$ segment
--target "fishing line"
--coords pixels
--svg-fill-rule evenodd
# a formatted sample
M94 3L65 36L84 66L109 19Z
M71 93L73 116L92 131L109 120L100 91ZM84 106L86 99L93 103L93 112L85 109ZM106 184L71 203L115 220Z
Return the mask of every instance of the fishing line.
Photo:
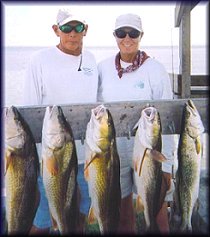
M173 88L173 92L174 90L174 79L175 81L174 77L175 79L174 70L174 62L173 57L174 59L173 43L173 27L174 23L172 19L174 19L174 17L171 17L171 66L172 74ZM174 14L171 15L174 16Z
M173 47L173 41L172 30L173 30L171 27L171 64L172 72L173 86L174 84L174 67L173 54L174 56Z

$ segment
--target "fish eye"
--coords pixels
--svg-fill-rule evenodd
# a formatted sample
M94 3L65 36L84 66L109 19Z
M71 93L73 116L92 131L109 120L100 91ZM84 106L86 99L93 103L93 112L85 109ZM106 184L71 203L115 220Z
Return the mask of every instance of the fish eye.
M188 110L186 113L186 117L189 118L191 114Z
M62 146L54 148L54 152L56 152L60 150L61 150Z

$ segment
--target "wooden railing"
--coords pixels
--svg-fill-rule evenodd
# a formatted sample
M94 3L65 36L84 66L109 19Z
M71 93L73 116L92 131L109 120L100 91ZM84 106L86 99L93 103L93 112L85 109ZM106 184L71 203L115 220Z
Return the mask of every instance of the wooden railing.
M148 103L155 106L158 110L160 114L162 126L162 134L180 134L180 131L183 107L187 99L176 99L172 100L142 101L123 102L113 103L103 103L109 109L111 113L113 118L116 131L116 135L119 137L129 137L134 135L133 127L139 119L141 111ZM91 109L95 108L100 103L94 103L92 104L83 104L61 105L64 113L72 128L73 134L75 139L79 139L84 140L85 136L86 127L91 115ZM46 106L34 106L32 107L18 107L20 112L26 121L29 125L35 138L36 142L40 142L41 140L42 125ZM192 99L200 114L205 128L205 132L209 132L208 123L209 125L208 113L209 103L208 99L204 98L196 98Z
M191 75L190 80L190 88L191 98L198 98L205 97L205 98L209 97L210 88L209 85L209 76L207 75ZM182 75L180 74L174 74L176 75L169 74L171 79L172 79L173 90L175 95L178 97L176 98L180 98L182 90Z

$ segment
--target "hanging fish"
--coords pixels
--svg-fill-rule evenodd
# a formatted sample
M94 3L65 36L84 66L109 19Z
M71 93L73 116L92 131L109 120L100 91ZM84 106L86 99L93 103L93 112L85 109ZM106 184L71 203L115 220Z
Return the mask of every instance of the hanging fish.
M4 123L5 123L4 151L5 165L5 178L6 200L6 217L8 234L28 234L31 228L39 203L40 196L37 181L39 173L39 161L37 152L35 142L30 129L28 125L16 107L12 106L5 109Z
M199 187L200 179L200 162L202 154L202 147L201 136L204 131L204 127L198 111L195 106L192 100L188 100L185 105L183 111L181 126L181 130L178 147L178 167L176 175L175 203L176 210L175 212L180 214L181 218L181 224L178 231L185 232L192 232L192 226L191 221L193 210L197 206L198 202Z
M75 143L70 125L67 121L60 106L48 106L46 109L43 123L42 134L42 148L43 170L43 181L49 205L49 207L52 218L53 227L55 231L59 230L60 234L65 234L76 233L77 223L78 225L79 205L79 193L77 181L78 165Z
M162 162L167 161L163 154L161 154L162 143L161 132L161 122L159 114L156 108L148 105L142 110L140 118L134 128L137 128L134 140L133 160L134 172L134 182L137 188L137 200L136 205L137 211L141 206L141 210L144 210L144 216L145 218L147 231L156 233L158 229L156 222L156 217L164 200L164 195L160 195L161 191L162 175Z
M102 104L91 110L91 117L86 129L86 154L85 173L85 177L88 183L90 198L91 196L91 206L89 214L89 219L90 223L96 218L98 222L101 234L109 234L116 233L118 227L120 215L121 192L120 183L120 163L116 145L114 123L111 115L108 109Z

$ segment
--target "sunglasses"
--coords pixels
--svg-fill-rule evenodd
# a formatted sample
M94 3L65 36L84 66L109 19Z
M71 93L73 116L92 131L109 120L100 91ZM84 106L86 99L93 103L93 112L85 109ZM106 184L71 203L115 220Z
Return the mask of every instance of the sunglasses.
M126 37L127 33L129 36L129 37L134 39L139 37L140 35L140 31L139 31L135 29L133 29L130 31L129 32L121 29L117 29L119 30L115 30L115 34L118 38L122 38L121 39Z
M80 33L84 31L85 27L86 26L82 23L80 23L74 26L70 25L71 24L67 24L60 26L59 25L59 29L64 33L69 33L73 31L73 29L76 33Z

